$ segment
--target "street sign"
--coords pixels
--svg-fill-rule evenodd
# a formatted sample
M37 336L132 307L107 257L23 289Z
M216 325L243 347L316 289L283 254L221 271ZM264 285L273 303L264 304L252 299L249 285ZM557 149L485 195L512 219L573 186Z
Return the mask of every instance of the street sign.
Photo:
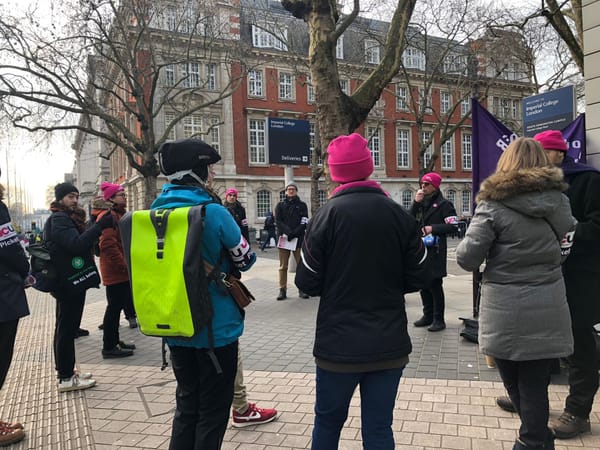
M524 98L522 102L523 135L527 137L531 137L540 132L551 129L560 130L564 128L574 120L576 111L574 87L573 85L540 94Z
M288 119L280 118L268 118L268 136L269 162L272 164L295 165L309 165L310 157L310 126L309 121L305 120Z

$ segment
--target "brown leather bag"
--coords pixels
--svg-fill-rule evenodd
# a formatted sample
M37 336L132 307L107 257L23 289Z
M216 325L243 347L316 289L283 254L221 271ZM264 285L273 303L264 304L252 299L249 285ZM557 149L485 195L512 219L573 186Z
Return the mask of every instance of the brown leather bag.
M215 272L215 268L205 261L204 264L207 275L209 279L214 279L216 283L220 283L226 287L230 295L241 309L243 309L251 303L255 298L241 280L235 277L231 274L227 275L221 272L217 276L213 276Z

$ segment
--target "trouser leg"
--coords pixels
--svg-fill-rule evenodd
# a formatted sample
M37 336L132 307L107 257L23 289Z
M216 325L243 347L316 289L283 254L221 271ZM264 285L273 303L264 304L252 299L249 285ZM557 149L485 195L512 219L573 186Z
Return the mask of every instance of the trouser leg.
M312 450L337 450L341 431L348 414L348 408L353 394L360 379L361 373L340 373L328 371L317 367L316 372L316 395L314 424L312 438Z
M248 408L248 404L246 391L246 387L244 383L243 368L241 353L241 351L238 346L238 351L237 370L235 379L234 384L234 391L233 396L232 409L239 414L244 414Z
M554 449L554 436L547 426L549 415L548 387L550 380L550 371L551 363L550 359L528 361L510 361L496 359L496 363L506 388L521 419L521 426L519 432L519 438L515 448L540 449Z
M103 349L108 351L114 348L119 343L119 327L120 313L123 308L124 302L124 297L129 296L129 282L112 285L106 286L107 307L106 308L103 323Z
M75 364L75 346L74 342L81 318L85 302L85 291L68 292L55 293L57 303L55 337L54 347L55 351L55 358L59 379L69 378L73 375L73 371Z
M238 342L213 350L224 372L218 375L206 349L197 349L189 347L170 346L173 371L177 380L176 397L176 410L173 421L170 450L190 449L191 450L220 449L227 425L232 402L234 381L237 367Z
M361 378L360 382L361 404L361 415L363 446L364 450L393 450L395 445L392 429L393 413L399 382L404 369L392 369L365 373Z
M427 320L431 321L433 318L433 295L430 289L421 289L420 293L423 309L423 315Z
M129 281L125 283L127 286L127 294L123 293L123 309L126 319L132 319L137 317L134 307L133 299L130 282Z
M15 341L19 319L15 319L4 322L0 322L0 389L2 388L12 361Z
M279 260L280 265L279 266L279 289L287 289L287 279L288 265L290 254L290 250L278 248Z
M433 281L430 290L432 298L433 320L438 321L444 322L445 304L445 297L443 289L443 280L444 279L440 278Z
M588 418L590 414L594 398L599 386L599 364L596 349L596 345L593 327L573 328L574 348L574 353L569 359L570 366L569 371L569 394L566 400L566 405L565 409L575 416Z

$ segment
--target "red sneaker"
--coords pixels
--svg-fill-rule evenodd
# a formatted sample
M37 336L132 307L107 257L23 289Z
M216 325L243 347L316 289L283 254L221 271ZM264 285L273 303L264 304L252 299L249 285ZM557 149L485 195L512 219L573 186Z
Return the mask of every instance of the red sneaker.
M265 409L259 408L253 403L249 403L248 409L244 414L240 414L234 411L233 412L233 427L243 427L267 423L273 421L277 416L277 409Z

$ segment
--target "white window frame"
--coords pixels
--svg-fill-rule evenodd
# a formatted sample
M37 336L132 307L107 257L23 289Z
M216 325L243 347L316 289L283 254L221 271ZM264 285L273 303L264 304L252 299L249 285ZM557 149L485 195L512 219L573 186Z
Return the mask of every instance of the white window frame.
M169 31L176 31L177 29L177 16L178 16L176 7L171 6L167 6L164 11L165 11L165 29Z
M383 144L381 128L377 127L373 127L369 126L367 129L367 134L368 138L369 146L373 160L374 167L378 168L381 167L381 160L383 151Z
M319 206L321 207L327 203L328 198L327 193L326 191L321 189L322 190L318 190L318 198Z
M440 112L444 114L448 112L450 110L451 104L451 93L448 91L444 91L440 90Z
M340 85L340 89L347 95L350 95L350 83L348 79L340 79L339 81Z
M167 111L169 112L164 112L164 114L165 130L175 119L175 113L173 112ZM174 126L166 137L168 141L169 140L176 140L177 136L176 130L177 126Z
M446 192L446 199L451 202L453 206L456 204L456 191L453 189L448 189Z
M342 34L338 39L336 43L336 58L339 59L343 60L344 58L344 37Z
M380 59L380 46L379 42L373 39L364 39L365 62L369 64L379 64L381 60Z
M309 73L306 77L307 91L307 103L311 103L309 104L315 103L315 95L314 88L312 82L312 78L310 74Z
M252 26L252 38L253 46L257 48L272 48L283 51L287 51L287 29L278 29L275 31L277 27L273 24L267 24L264 28L254 24ZM281 36L276 35L280 32Z
M408 69L415 69L419 70L424 71L426 66L426 58L425 53L421 50L414 47L408 46L404 51L402 55L402 59L404 67Z
M461 116L464 116L470 113L471 107L471 99L467 97L461 101Z
M183 79L183 86L186 88L196 88L199 86L200 74L200 68L198 63L193 62L183 63L182 75Z
M212 63L207 63L206 65L205 63L206 79L206 89L214 91L215 90L217 90L216 68L216 64Z
M442 144L440 150L441 166L442 170L454 170L454 139L455 138L451 137Z
M248 134L249 156L249 164L258 164L262 165L267 163L266 144L266 119L260 119L250 118L248 122Z
M404 85L396 84L396 111L409 111L409 90L408 86Z
M451 52L443 59L443 70L445 73L456 74L467 74L467 69L468 63L466 55L463 55Z
M175 84L175 65L173 64L169 64L165 66L165 85L168 86L174 86Z
M422 143L424 143L428 141L432 141L430 143L425 150L424 154L423 155L424 166L428 166L429 163L432 157L433 151L433 143L432 132L430 131L422 131L421 135L421 139Z
M411 165L411 161L410 130L406 128L397 128L396 132L397 164L397 169L410 169Z
M407 189L401 192L401 206L408 210L410 210L411 207L413 202L413 191L409 189Z
M197 137L201 137L203 128L202 121L203 123L203 119L201 114L191 114L183 118L183 132L185 138Z
M248 83L248 96L253 97L264 98L264 75L262 70L250 70L247 75Z
M472 170L472 134L463 132L461 136L461 151L462 169L466 171L467 170Z
M461 213L464 215L471 215L471 206L472 208L471 202L472 204L471 197L471 191L469 190L465 190L461 191Z
M278 77L279 83L279 90L278 88L279 96L279 100L288 101L293 101L295 98L295 92L294 88L295 82L293 74L288 72L279 71Z
M272 211L271 204L271 192L267 190L260 190L256 192L256 209L257 217L262 218L266 217L266 212Z
M426 94L424 86L423 88L419 88L419 104L422 112L431 112L432 110L431 88Z
M220 118L217 116L204 117L204 130L206 134L205 138L206 142L212 146L220 154Z

